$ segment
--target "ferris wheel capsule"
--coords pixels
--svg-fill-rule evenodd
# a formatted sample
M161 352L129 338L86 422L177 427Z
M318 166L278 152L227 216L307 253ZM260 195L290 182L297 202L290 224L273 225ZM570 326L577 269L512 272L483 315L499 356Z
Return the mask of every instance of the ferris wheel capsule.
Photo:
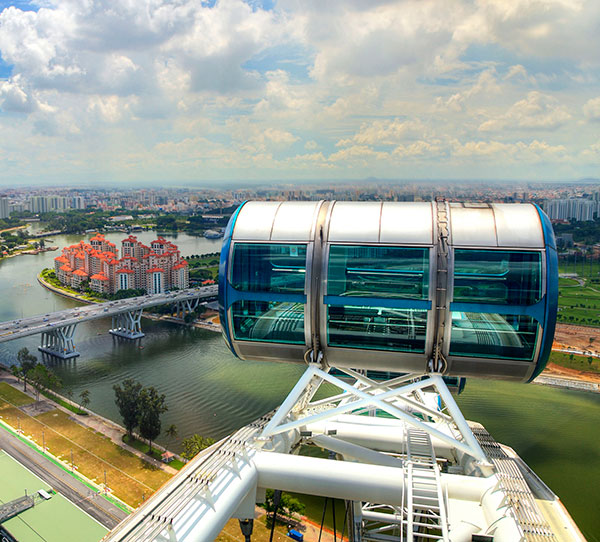
M330 366L378 371L413 373L440 372L446 375L530 381L542 371L550 354L556 320L558 292L558 268L555 239L549 219L535 204L502 204L430 202L253 202L243 203L232 216L223 240L219 276L220 323L227 345L236 356L245 360L265 360L302 363L321 359Z

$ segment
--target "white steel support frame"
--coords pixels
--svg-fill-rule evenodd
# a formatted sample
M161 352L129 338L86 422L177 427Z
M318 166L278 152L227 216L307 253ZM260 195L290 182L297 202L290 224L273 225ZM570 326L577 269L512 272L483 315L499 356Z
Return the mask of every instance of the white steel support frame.
M112 326L109 332L113 335L132 340L141 338L145 336L141 329L141 319L143 311L143 308L142 308L118 314L112 317Z
M339 369L356 381L351 384L329 373L315 364L311 364L299 380L262 432L260 439L265 440L272 436L292 430L300 430L312 424L335 418L340 415L352 412L363 411L370 408L379 409L400 420L423 431L472 457L483 464L488 464L487 459L479 444L442 378L440 374L416 375L406 375L383 382L377 382L351 369ZM444 404L445 412L432 409L418 401L418 392L432 387L439 395ZM327 382L343 390L343 393L318 401L310 402L320 385ZM455 427L459 434L460 440L423 422L421 417L430 417ZM400 404L409 407L411 411L399 408Z
M65 326L57 327L47 331L42 332L41 337L41 344L38 348L39 351L44 353L64 360L73 358L80 355L75 348L73 338L76 326L75 324Z
M341 377L332 375L322 366L311 363L279 408L252 423L204 451L105 538L105 542L209 542L215 538L230 518L251 519L254 515L254 503L263 501L265 489L270 488L346 500L348 508L347 532L352 542L417 542L470 540L471 533L485 533L488 526L503 524L498 540L504 542L517 540L518 525L498 502L504 497L497 492L498 480L491 467L488 475L441 472L440 465L450 449L454 460L474 472L486 470L487 458L439 374L420 375L412 374L377 382L353 370L344 370ZM487 517L467 523L456 515L449 517L449 500L465 502L474 507L485 506ZM330 451L343 461L296 455L302 443L312 443ZM321 383L338 387L340 392L325 399L312 400ZM392 417L359 416L381 409Z
M421 375L407 374L382 382L377 382L354 370L340 369L345 375L355 380L353 384L330 374L316 364L311 364L265 427L258 440L265 442L279 434L295 430L317 445L346 456L373 464L402 466L402 460L321 434L313 434L313 430L321 431L328 426L322 422L335 419L344 414L372 413L378 409L405 423L405 433L418 433L421 448L428 453L413 449L411 454L411 439L406 437L404 447L404 469L406 473L406 491L402 491L402 504L385 504L353 501L346 504L351 507L348 526L353 542L385 542L393 540L421 540L420 527L429 527L427 538L432 540L449 541L447 500L442 487L439 467L430 441L433 437L487 465L488 461L440 374ZM315 401L310 401L322 383L329 383L341 389L342 393ZM435 409L425 404L423 392L426 388L433 389L444 404ZM448 425L450 430L445 433L422 420L428 419Z

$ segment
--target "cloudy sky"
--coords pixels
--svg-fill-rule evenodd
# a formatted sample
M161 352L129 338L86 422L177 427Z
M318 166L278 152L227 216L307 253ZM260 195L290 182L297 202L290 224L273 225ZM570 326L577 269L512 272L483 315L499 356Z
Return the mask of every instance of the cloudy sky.
M211 180L348 179L366 178L569 179L600 175L600 0L398 0L163 0L0 0L0 184L121 182L178 183Z

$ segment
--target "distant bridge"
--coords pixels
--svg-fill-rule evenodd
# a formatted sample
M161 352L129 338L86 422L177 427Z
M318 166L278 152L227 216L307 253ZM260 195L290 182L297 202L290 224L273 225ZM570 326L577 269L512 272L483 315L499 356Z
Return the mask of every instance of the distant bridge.
M111 334L128 339L137 339L144 336L141 327L141 318L144 309L161 305L175 305L175 312L183 319L186 313L192 312L200 302L215 299L218 294L218 285L141 296L115 301L96 303L85 306L0 323L0 343L41 333L40 351L62 359L69 359L80 355L75 348L73 338L76 326L82 322L108 317L112 317Z

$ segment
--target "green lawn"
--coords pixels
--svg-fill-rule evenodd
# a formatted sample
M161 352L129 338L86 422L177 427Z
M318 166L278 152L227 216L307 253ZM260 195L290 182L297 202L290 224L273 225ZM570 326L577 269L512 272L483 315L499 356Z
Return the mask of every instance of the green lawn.
M565 323L600 327L600 287L566 287L559 288L559 301L558 322Z
M145 442L139 440L135 438L130 438L127 434L122 437L122 441L131 446L141 452L152 457L158 461L162 461L162 452L153 447L152 454L149 454L149 445ZM184 466L183 462L177 459L173 459L168 465L178 470L180 470Z
M24 393L14 388L6 382L0 382L0 398L16 406L21 406L29 404L35 400Z
M566 368L589 372L600 374L600 358L577 355L552 351L549 361Z
M577 280L569 278L559 278L559 288L564 287L577 287L579 286L579 282Z

